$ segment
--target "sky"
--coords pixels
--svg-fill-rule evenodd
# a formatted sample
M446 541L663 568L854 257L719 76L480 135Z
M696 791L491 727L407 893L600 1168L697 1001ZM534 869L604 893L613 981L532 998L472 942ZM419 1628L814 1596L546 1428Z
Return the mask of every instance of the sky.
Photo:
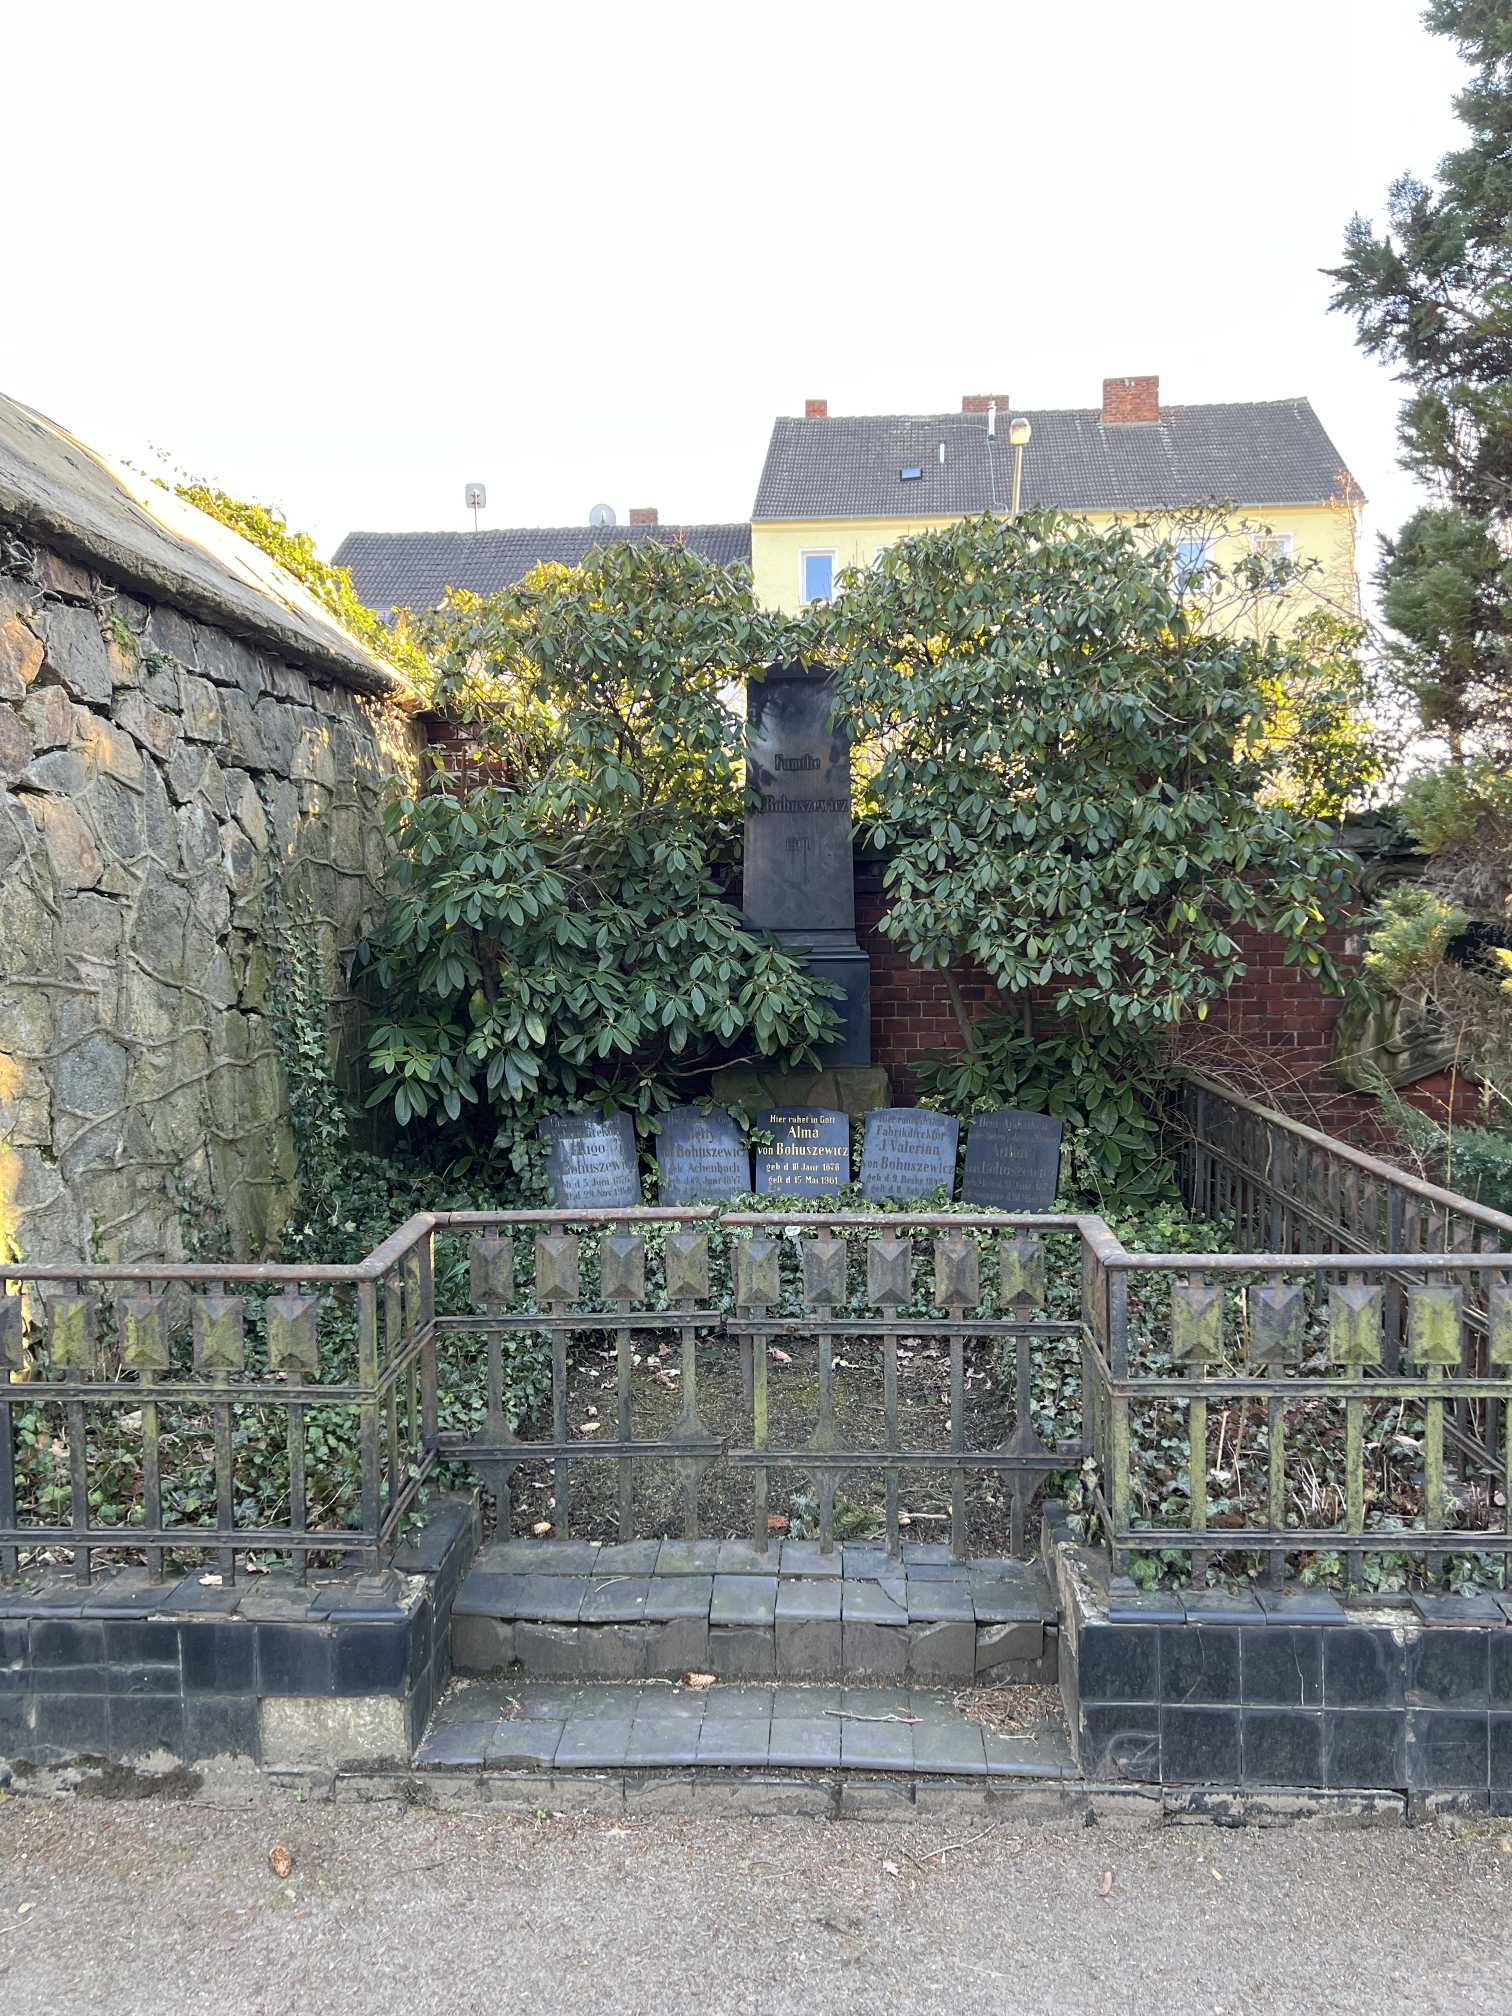
M487 484L486 525L584 524L593 503L657 507L665 523L748 517L773 416L824 396L832 412L956 411L963 392L1006 393L1021 407L1096 406L1103 376L1156 373L1169 404L1307 395L1370 500L1367 532L1394 529L1419 499L1393 458L1400 389L1325 306L1348 217L1380 213L1395 174L1430 171L1459 133L1449 102L1465 73L1451 45L1420 28L1420 0L1031 1L892 0L566 6L265 0L77 0L75 5L5 9L7 212L0 280L0 391L37 408L106 454L201 477L279 508L329 554L349 529L465 528L464 485Z

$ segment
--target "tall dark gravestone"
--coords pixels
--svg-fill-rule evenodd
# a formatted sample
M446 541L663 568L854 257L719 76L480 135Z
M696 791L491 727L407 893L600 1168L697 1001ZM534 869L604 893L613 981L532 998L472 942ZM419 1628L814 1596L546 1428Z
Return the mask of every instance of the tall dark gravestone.
M729 1112L717 1111L706 1113L690 1106L671 1110L662 1115L656 1146L660 1182L659 1199L663 1205L676 1206L722 1202L751 1188L750 1154L739 1127Z
M870 1061L869 961L856 939L849 739L831 720L833 690L824 679L796 665L776 668L747 684L746 799L743 910L749 924L772 932L817 974L844 989L842 1034L821 1056L825 1066L867 1065Z
M1046 1211L1052 1207L1059 1186L1062 1122L1044 1114L1005 1108L974 1116L969 1123L962 1184L962 1201L994 1209L1022 1212Z
M546 1166L557 1209L613 1209L639 1206L642 1200L634 1128L629 1115L621 1112L609 1120L590 1115L552 1116L542 1120L540 1132L548 1147Z
M916 1202L941 1187L953 1195L959 1128L959 1120L927 1109L891 1108L874 1111L866 1115L860 1174L861 1193L870 1201Z
M832 1193L850 1183L850 1122L846 1114L825 1109L789 1108L758 1114L755 1124L771 1137L771 1145L758 1148L755 1159L755 1189L759 1194L785 1196L820 1196Z

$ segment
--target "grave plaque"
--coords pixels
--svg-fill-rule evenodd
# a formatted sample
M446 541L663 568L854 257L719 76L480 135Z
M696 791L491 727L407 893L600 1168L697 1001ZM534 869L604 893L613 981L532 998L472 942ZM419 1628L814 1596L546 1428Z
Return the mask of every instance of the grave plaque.
M822 1054L825 1065L864 1065L870 1062L869 961L856 940L849 739L833 718L834 691L821 675L796 664L771 667L764 677L747 682L745 839L742 908L752 926L771 931L817 975L842 989L842 1034Z
M640 1206L642 1200L634 1127L629 1115L621 1113L608 1120L592 1115L552 1116L542 1120L539 1132L548 1145L547 1168L557 1208L590 1210Z
M755 1159L755 1189L762 1195L816 1196L829 1194L850 1184L849 1117L842 1112L820 1109L783 1108L756 1115L755 1125L771 1136L772 1146L758 1148Z
M1059 1184L1062 1123L1048 1115L1011 1109L1000 1109L974 1117L969 1123L962 1184L962 1201L990 1208L1012 1211L1043 1211L1052 1208Z
M953 1195L959 1127L958 1119L925 1109L892 1108L873 1111L866 1116L860 1180L862 1194L871 1201L916 1202L941 1187Z
M660 1203L670 1206L720 1203L751 1188L749 1149L736 1122L727 1111L704 1112L692 1107L681 1107L664 1113L656 1140Z

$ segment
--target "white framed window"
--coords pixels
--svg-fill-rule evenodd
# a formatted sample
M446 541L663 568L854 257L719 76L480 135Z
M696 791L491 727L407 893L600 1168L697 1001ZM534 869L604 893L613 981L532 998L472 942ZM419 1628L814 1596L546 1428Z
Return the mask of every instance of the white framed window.
M1276 534L1254 534L1251 548L1257 556L1271 563L1292 562L1294 547L1294 536L1289 533Z
M1202 572L1210 562L1212 549L1211 537L1181 539L1175 543L1174 583L1177 593L1185 593L1196 584Z
M817 601L832 601L834 596L837 554L834 549L811 549L800 553L800 598L804 605Z
M1254 556L1269 570L1289 566L1293 560L1294 538L1290 533L1259 533L1252 535L1251 543ZM1273 580L1265 583L1263 593L1280 592L1282 584Z

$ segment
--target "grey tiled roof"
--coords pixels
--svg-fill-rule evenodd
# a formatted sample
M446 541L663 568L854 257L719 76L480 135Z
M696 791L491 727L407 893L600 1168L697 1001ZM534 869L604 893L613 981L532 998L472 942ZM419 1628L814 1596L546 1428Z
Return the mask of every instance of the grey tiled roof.
M1305 398L1253 403L1163 407L1158 422L1104 424L1100 408L1029 412L1033 436L1024 451L1022 503L1072 511L1170 510L1215 501L1251 507L1320 503L1342 496L1348 470ZM753 519L948 517L1008 508L1014 453L1007 440L1008 410L998 409L996 438L989 438L984 414L858 416L776 419L753 513ZM904 482L899 471L912 466L922 471L918 479Z
M527 528L485 530L480 532L348 533L333 557L335 564L349 568L360 600L381 613L395 607L422 609L437 605L448 586L486 594L512 584L541 562L577 565L595 545L621 541L682 543L698 554L721 563L751 562L751 538L748 524Z

